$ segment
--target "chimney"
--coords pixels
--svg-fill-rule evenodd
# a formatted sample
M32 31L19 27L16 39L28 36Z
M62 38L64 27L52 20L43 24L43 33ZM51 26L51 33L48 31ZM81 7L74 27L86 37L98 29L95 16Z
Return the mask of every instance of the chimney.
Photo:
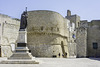
M67 16L71 16L71 11L69 10L67 10Z

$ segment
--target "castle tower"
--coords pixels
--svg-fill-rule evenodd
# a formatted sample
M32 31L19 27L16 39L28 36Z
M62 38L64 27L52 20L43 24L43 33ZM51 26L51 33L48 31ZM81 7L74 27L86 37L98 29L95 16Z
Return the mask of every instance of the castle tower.
M71 11L69 10L67 10L67 16L71 16Z
M70 20L71 23L75 23L75 28L78 28L80 25L80 16L79 16L75 14L76 15L71 15L71 11L69 10L67 10L67 16L64 18L68 18L66 19Z

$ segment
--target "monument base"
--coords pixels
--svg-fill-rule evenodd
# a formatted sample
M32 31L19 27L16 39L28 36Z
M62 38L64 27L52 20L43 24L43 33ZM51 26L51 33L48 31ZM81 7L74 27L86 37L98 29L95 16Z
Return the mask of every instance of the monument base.
M15 51L11 57L4 61L1 61L0 64L38 64L40 63L35 60L35 57L32 56L30 52L29 54L29 49L26 47L17 47L15 50ZM20 46L20 45L19 44L19 46Z
M32 60L4 60L6 61L1 61L0 64L39 64L39 62Z
M32 56L30 52L29 54L29 49L26 47L17 47L15 50L15 51L11 57L7 59L20 59L18 60L23 59L29 59L36 58Z

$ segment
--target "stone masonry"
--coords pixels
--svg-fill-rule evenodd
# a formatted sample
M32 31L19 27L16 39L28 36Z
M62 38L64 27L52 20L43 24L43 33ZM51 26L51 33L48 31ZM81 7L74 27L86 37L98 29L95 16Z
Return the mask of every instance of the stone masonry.
M71 11L69 9L67 12L67 16L65 18L61 15L58 13L53 11L43 10L36 10L34 11L28 11L27 26L27 45L30 50L33 56L38 57L57 57L62 58L62 57L66 58L71 57L100 57L100 37L100 20L93 20L90 22L89 22L86 20L82 20L81 21L80 16L76 15L71 15ZM18 38L20 22L18 19L13 19L6 15L0 14L0 51L1 49L0 56L3 57L7 57L11 56L14 49L16 47L16 43L20 40L21 40L21 36L19 40Z
M10 57L12 54L12 49L11 44L16 44L18 36L19 24L20 23L19 20L10 18L10 17L6 15L0 14L0 37L1 39L0 40L1 52L0 52L2 57Z

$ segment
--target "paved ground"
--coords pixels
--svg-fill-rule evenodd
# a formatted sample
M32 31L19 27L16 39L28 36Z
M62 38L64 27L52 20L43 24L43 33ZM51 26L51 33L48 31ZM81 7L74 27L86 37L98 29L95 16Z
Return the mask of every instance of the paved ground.
M0 64L0 67L100 67L100 58L90 58L92 59L87 58L83 58L71 59L57 58L36 58L36 60L40 61L40 64ZM4 60L6 58L0 58L0 61Z

